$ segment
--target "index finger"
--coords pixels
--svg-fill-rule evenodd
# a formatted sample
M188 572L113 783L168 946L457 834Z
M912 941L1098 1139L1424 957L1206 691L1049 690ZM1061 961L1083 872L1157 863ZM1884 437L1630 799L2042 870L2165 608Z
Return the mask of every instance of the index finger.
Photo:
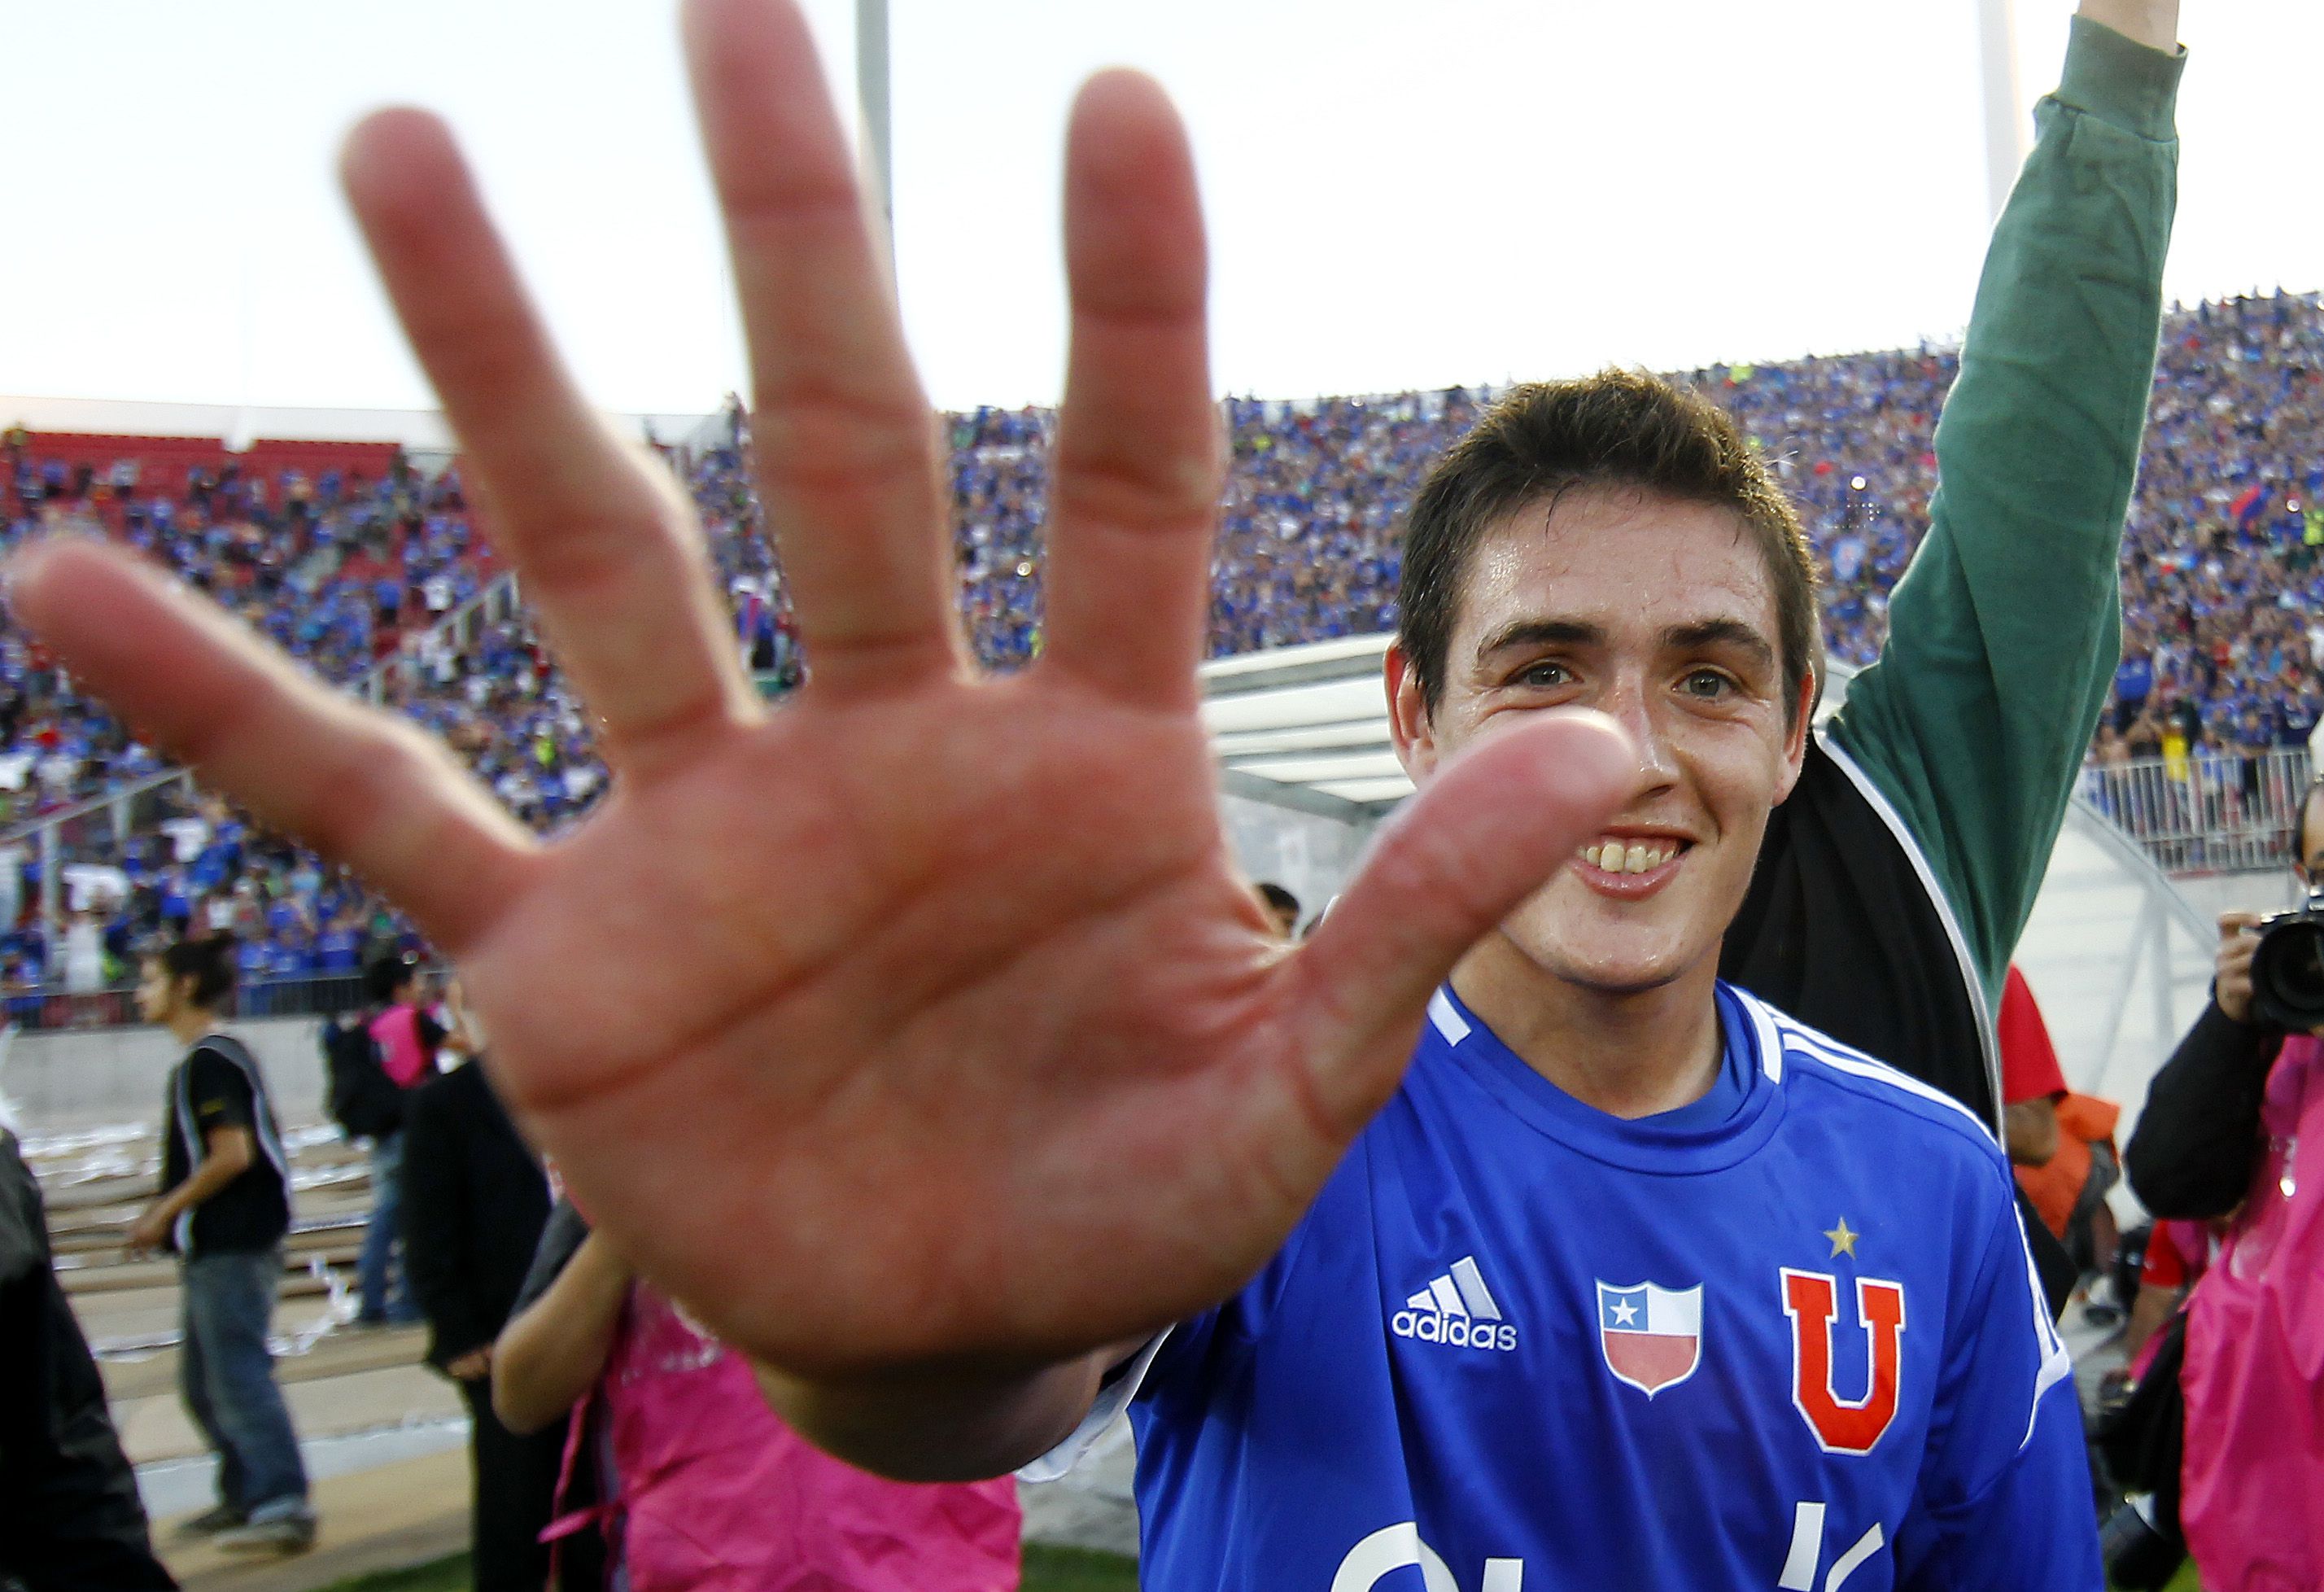
M2219 932L2223 939L2231 939L2243 931L2257 927L2264 920L2261 914L2230 910L2218 915Z

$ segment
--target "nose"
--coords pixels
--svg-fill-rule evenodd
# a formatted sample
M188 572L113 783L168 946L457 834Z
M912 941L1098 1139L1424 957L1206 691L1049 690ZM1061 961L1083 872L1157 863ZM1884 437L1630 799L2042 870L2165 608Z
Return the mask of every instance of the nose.
M1646 795L1666 789L1677 781L1677 761L1660 716L1651 709L1645 682L1639 678L1628 677L1617 681L1596 705L1623 728L1637 749L1638 769L1636 794Z

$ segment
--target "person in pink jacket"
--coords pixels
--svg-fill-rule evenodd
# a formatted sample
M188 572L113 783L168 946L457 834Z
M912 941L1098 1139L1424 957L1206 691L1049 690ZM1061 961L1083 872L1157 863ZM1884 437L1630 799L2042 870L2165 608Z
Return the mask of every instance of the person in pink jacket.
M651 1286L641 1282L567 1203L554 1211L517 1310L493 1351L493 1406L512 1430L527 1431L569 1419L568 1474L588 1456L602 1501L551 1527L551 1534L595 1521L603 1527L618 1587L638 1592L1012 1592L1019 1583L1020 1514L1011 1480L917 1486L874 1477L821 1453L790 1430L766 1405L747 1361L704 1331Z
M2208 1592L2312 1592L2324 1586L2324 1047L2312 1033L2287 1032L2255 1010L2251 968L2258 920L2247 913L2225 914L2214 1000L2154 1081L2126 1157L2134 1190L2159 1218L2227 1217L2224 1241L2189 1302L2181 1384L2186 1408L2180 1524ZM2324 788L2312 788L2303 810L2295 869L2304 885L2324 880Z

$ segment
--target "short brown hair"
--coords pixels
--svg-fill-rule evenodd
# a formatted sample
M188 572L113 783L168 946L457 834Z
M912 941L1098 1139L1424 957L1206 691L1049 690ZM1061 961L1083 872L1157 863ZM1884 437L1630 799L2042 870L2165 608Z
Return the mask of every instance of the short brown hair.
M1399 592L1399 640L1431 713L1442 699L1447 658L1467 566L1488 528L1516 510L1580 489L1629 487L1731 509L1763 551L1775 588L1787 723L1796 715L1801 681L1813 677L1821 695L1816 572L1797 514L1730 418L1708 400L1646 374L1610 369L1581 379L1520 385L1504 397L1433 468L1407 513Z

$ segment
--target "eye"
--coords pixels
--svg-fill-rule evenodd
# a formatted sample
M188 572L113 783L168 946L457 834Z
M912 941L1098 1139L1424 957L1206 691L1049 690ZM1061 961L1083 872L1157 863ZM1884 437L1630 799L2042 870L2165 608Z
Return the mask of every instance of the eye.
M1718 670L1704 668L1690 671L1683 680L1682 690L1684 694L1705 700L1717 700L1731 691L1735 684L1729 676Z
M1549 660L1542 660L1526 665L1513 677L1511 683L1539 689L1552 689L1570 683L1573 677L1563 664Z

